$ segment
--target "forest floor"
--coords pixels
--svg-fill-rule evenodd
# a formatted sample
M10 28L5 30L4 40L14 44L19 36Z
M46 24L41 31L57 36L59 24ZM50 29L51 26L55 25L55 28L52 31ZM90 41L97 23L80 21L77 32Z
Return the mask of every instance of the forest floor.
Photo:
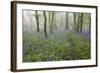
M57 31L59 32L53 32L48 34L48 38L45 38L44 34L43 32L39 32L35 33L30 36L23 37L23 62L34 62L49 61L54 61L69 60L79 60L90 59L91 57L91 51L90 34L85 32L84 33L76 32L78 33L74 32L67 32L65 31L61 32Z

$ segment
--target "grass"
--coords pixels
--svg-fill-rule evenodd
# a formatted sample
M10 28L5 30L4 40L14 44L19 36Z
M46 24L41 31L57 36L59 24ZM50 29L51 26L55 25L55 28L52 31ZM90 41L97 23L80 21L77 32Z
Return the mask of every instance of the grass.
M91 57L91 53L90 40L83 36L84 35L77 36L77 34L73 32L69 32L66 37L64 41L63 42L57 38L53 41L49 38L47 39L42 39L36 36L32 36L24 38L23 41L23 62L32 62L47 61L54 61L69 60L77 60L90 59Z

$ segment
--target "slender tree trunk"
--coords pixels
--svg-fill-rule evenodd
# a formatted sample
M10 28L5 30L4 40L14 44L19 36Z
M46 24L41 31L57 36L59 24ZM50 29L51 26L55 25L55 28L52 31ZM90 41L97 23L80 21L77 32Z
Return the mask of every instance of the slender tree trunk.
M73 24L74 22L74 30L76 30L76 13L73 13L74 19Z
M78 18L77 23L78 21L77 26L77 30L79 33L80 29L80 14L78 14Z
M51 20L51 12L49 12L49 17L48 15L49 19L49 26L50 28Z
M30 24L30 30L31 32L33 28L32 26L33 24L32 23L32 19L33 21L31 14L29 14ZM32 31L31 33L31 35L33 35Z
M39 23L38 11L36 11L36 15L35 15L37 27L37 32L40 32Z
M51 33L52 31L52 12L49 12L49 27Z
M91 32L91 16L89 14L89 32Z
M50 32L52 33L53 32L53 28L54 16L54 12L52 12L51 22L50 27Z
M66 21L65 30L69 29L68 22L68 12L66 12Z
M82 32L83 22L83 13L81 13L80 24L80 32Z
M45 38L48 38L47 33L47 28L46 30L47 26L47 19L45 11L43 11L44 19L44 32Z

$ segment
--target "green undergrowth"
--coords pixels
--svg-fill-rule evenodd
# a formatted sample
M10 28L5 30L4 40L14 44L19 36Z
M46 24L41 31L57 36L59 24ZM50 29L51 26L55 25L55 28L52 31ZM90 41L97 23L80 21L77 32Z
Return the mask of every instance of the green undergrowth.
M53 42L50 38L46 39L42 39L36 36L34 36L28 37L23 39L23 47L24 45L23 51L24 49L23 56L23 62L32 62L47 61L54 61L69 60L78 60L89 59L91 58L90 54L91 54L90 50L91 52L90 40L85 37L81 35L78 37L75 33L71 32L69 33L68 33L65 39L65 41L63 41L63 42L58 39L55 39Z

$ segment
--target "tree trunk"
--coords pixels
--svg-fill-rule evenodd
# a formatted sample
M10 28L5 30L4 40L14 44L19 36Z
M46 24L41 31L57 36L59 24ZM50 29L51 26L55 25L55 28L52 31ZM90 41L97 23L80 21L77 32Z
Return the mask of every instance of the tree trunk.
M33 25L32 22L33 20L31 14L29 12L29 17L30 23L29 21L30 25L30 30L31 32L33 28L32 25ZM32 35L33 35L32 31L31 34Z
M78 18L77 23L78 21L77 26L77 30L79 33L80 29L80 14L78 14Z
M40 32L39 23L38 11L36 11L36 15L35 15L37 27L37 32Z
M48 15L49 19L49 26L50 28L51 20L51 12L49 12L49 17Z
M69 29L68 22L68 12L66 12L66 21L65 30Z
M77 30L76 27L76 13L73 13L74 19L73 24L74 22L74 30L76 31Z
M89 32L91 32L91 16L89 14Z
M51 33L52 31L52 12L49 12L49 27Z
M53 32L53 28L54 16L54 12L52 12L51 22L50 27L50 32L52 33Z
M47 28L46 30L47 26L47 19L45 11L43 11L44 19L44 32L45 38L48 38L47 33Z
M83 13L81 13L80 22L80 32L82 32L83 22Z

